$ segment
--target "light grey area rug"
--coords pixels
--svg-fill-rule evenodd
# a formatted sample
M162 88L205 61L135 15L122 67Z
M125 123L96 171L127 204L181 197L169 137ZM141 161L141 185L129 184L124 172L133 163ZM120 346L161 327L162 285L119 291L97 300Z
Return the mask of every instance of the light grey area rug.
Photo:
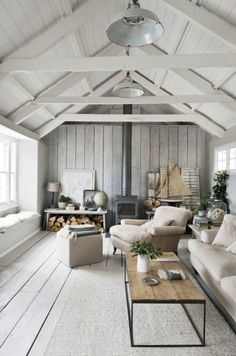
M109 248L109 239L105 239L104 248L104 254L108 253L108 260L104 255L104 262L78 268L77 276L64 310L55 328L51 339L44 355L51 356L149 356L155 355L162 356L200 356L204 355L215 356L236 356L236 339L235 335L223 318L207 298L206 347L158 348L131 348L130 342L126 302L123 278L123 269L120 262L120 256L111 256L111 245ZM135 307L135 315L134 332L135 342L147 343L152 342L198 343L198 339L181 306L177 305L140 305ZM195 305L190 309L195 318L200 324L202 315L200 305Z

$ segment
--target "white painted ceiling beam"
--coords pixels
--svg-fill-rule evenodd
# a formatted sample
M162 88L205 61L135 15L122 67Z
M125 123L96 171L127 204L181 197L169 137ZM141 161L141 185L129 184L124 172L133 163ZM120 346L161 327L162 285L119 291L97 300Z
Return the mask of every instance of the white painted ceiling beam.
M71 88L84 79L90 74L86 72L82 73L78 72L79 73L70 73L50 86L40 94L32 101L26 103L12 113L8 116L14 123L19 124L23 122L40 109L41 106L37 104L35 100L38 98L40 98L41 95L56 96L60 95L70 88ZM111 44L96 54L99 55L108 55L116 52L118 46Z
M191 85L205 94L211 95L215 94L216 95L222 95L222 96L231 98L228 94L220 90L213 88L212 84L208 81L197 74L190 69L171 69L172 73L173 72L180 77L191 84ZM155 46L150 45L152 46L146 46L141 49L145 54L150 55L166 55L166 53ZM236 103L232 103L223 104L226 108L227 109L232 111L235 112L236 108Z
M11 55L9 58L33 58L39 56L72 32L76 30L84 24L86 24L89 19L91 19L91 14L100 12L101 13L103 12L103 8L107 7L107 0L101 0L97 1L89 0L91 1L86 1L81 4L78 9L64 19L58 22L53 25L47 30L37 36L28 42L13 53Z
M143 105L181 103L212 103L231 102L236 100L230 97L226 97L219 95L169 95L167 96L145 96L133 98L122 98L118 97L90 96L83 97L73 96L56 97L46 96L40 96L36 101L37 103L42 104L76 104L99 105L109 105L136 104Z
M219 137L223 137L225 133L226 130L212 120L206 117L200 113L197 114L202 118L195 123L198 125L206 131L210 133ZM162 95L167 96L170 95L163 90L157 87L152 83L148 80L136 72L131 72L131 78L136 81L145 88L153 94L156 95ZM195 111L193 111L187 106L183 104L173 104L173 103L169 105L176 110L186 114L191 114Z
M25 59L11 59L7 60L0 65L0 72L83 72L92 71L90 72L102 71L135 70L162 68L166 69L177 68L193 68L216 67L236 67L236 53L231 53L227 54L180 54L160 56L156 55L150 56L115 56L99 57L59 58L47 58Z
M0 125L2 125L12 130L29 138L35 140L39 140L39 138L38 134L31 131L21 126L14 124L13 122L6 118L0 115Z
M194 5L193 3L188 0L183 0L179 1L173 0L161 0L165 5L169 7L173 10L173 9L185 17L192 22L201 27L208 32L214 36L218 38L228 45L232 47L236 47L236 34L235 27L230 24L209 11L199 6Z
M99 96L103 95L114 87L114 85L121 81L125 77L125 73L120 72L109 79L95 89L94 88L93 95ZM53 120L50 121L35 131L39 134L40 139L41 138L45 136L50 132L59 126L64 122L61 118L61 114ZM79 104L78 111L79 111L87 107L89 105L85 104L81 104L80 106Z
M136 115L134 114L130 115L118 114L105 114L101 115L97 114L62 114L61 117L65 122L124 122L143 123L152 122L176 123L180 122L189 123L187 122L193 123L203 128L205 127L206 121L202 115L193 113L191 114L140 114ZM219 128L216 133L215 127L211 127L211 123L208 123L211 129L215 129L215 134L219 137L223 137L224 133L224 130Z
M199 118L199 114L153 114L155 115L149 114L116 114L63 114L59 117L65 121L63 122L140 122L138 123L145 122L166 122L164 123L172 122L170 123L177 122L196 122Z

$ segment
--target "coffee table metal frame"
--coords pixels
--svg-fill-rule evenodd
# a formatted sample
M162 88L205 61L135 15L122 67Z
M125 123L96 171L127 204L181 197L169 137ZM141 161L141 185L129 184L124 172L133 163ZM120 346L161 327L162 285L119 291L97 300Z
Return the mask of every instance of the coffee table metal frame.
M178 300L174 301L158 300L160 301L152 300L137 300L133 301L129 296L129 284L127 271L126 258L124 258L124 279L126 296L129 327L131 347L196 347L205 346L205 339L206 317L206 300ZM135 344L134 341L133 327L134 311L134 304L181 304L199 339L201 343L199 344ZM185 304L203 304L203 323L202 334L201 334L188 311ZM130 299L130 304L129 302Z

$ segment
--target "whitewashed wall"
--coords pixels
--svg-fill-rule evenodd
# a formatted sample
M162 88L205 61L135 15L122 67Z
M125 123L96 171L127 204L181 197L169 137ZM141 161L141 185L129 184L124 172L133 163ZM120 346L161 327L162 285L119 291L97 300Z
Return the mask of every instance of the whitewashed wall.
M109 211L108 224L114 222L114 196L121 194L121 160L122 126L118 124L111 125L107 124L101 125L92 124L90 125L63 125L48 135L47 140L49 147L49 180L62 180L63 169L96 169L96 189L105 191L109 197L109 203L108 207ZM134 124L132 134L132 194L137 195L141 202L146 195L146 173L149 171L159 171L159 168L166 165L168 159L175 161L181 167L199 167L200 171L201 189L201 194L204 198L208 190L208 135L202 130L196 126L190 125L142 125Z

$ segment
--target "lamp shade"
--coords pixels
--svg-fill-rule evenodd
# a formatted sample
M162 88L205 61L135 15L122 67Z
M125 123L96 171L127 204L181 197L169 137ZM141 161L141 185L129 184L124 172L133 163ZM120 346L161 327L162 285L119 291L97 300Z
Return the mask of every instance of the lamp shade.
M123 80L123 81L119 83L114 87L112 92L114 96L120 97L127 98L139 97L143 95L144 91L142 87L142 86L135 82L128 76Z
M58 182L48 182L46 188L47 191L52 192L59 192L60 190L60 183Z
M135 47L144 46L152 43L158 40L162 36L164 29L157 16L152 12L145 9L141 9L138 5L134 5L129 8L117 14L113 19L106 31L109 40L121 46L130 47Z

